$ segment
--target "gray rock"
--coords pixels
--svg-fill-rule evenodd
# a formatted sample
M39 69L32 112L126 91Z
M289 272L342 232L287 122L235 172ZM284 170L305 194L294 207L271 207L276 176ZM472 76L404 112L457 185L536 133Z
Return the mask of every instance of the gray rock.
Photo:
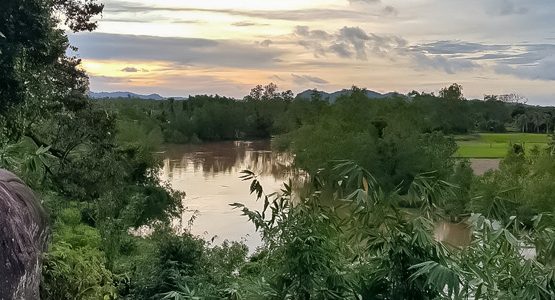
M15 175L5 170L0 169L0 300L22 299L29 300L40 299L39 292L39 286L41 279L41 260L42 252L46 250L48 237L48 221L44 210L31 189L20 179Z

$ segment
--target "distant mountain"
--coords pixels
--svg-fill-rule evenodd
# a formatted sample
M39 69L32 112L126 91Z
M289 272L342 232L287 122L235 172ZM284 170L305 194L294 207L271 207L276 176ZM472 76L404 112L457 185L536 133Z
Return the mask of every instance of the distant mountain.
M163 97L158 94L143 95L130 92L121 92L117 91L119 92L89 92L89 97L94 98L92 99L109 98L128 98L158 100L163 100L168 98ZM171 97L177 100L182 100L185 98L181 97Z
M352 90L345 89L331 93L315 90L319 93L322 100L325 100L331 103L335 103L338 98L344 95L349 95ZM366 96L371 99L383 99L395 96L401 96L401 94L394 92L383 94L370 90L366 90ZM297 98L310 100L312 98L312 94L316 91L314 90L307 90L297 94Z

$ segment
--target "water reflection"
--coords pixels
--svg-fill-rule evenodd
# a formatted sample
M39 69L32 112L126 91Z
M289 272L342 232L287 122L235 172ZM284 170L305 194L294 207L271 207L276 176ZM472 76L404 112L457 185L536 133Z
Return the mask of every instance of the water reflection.
M183 204L190 210L182 215L181 224L186 224L192 215L191 211L197 211L195 222L191 229L192 233L201 235L210 240L216 235L215 241L220 242L225 239L234 240L244 240L252 250L260 244L260 239L247 219L231 208L229 203L240 202L245 204L250 208L262 209L262 203L256 202L254 196L250 195L249 188L250 182L244 182L239 179L240 171L247 169L252 171L259 175L259 179L268 194L279 190L284 182L293 174L292 162L293 158L291 154L271 152L270 141L222 142L197 145L171 145L166 147L163 152L164 164L161 175L161 179L170 183L176 189L187 193Z
M215 176L218 174L236 174L242 170L247 169L264 176L271 176L277 179L285 179L292 171L292 155L288 153L277 153L271 151L270 141L233 141L229 142L210 143L199 145L174 145L166 147L164 154L164 174L168 180L179 179L187 176L191 171L197 174L202 173L204 177Z

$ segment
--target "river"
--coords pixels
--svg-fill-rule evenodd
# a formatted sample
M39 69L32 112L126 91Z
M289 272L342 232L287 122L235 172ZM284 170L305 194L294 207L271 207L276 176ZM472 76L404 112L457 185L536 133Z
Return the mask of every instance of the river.
M197 145L167 145L164 150L164 162L161 177L162 181L169 182L174 189L185 192L184 206L188 209L182 214L181 225L186 226L193 215L194 221L190 229L193 234L201 236L216 243L220 243L225 240L236 241L244 241L252 252L260 244L260 236L255 231L254 227L239 210L234 210L229 204L236 202L242 203L252 209L262 209L262 203L256 201L255 196L250 194L249 188L250 182L243 181L239 178L242 170L250 170L257 174L259 180L267 193L278 192L283 182L287 181L292 171L292 158L291 154L271 152L271 141L235 141L208 143Z
M252 252L261 244L260 235L255 232L254 225L238 210L234 210L229 204L237 202L242 203L252 209L262 209L263 204L256 201L255 196L250 194L249 188L250 182L243 181L239 178L242 170L250 170L256 173L266 193L277 192L293 173L292 163L293 159L291 154L272 152L271 147L271 142L267 140L260 141L232 141L200 144L200 145L166 145L163 152L164 163L161 176L162 181L170 183L173 188L186 193L184 205L187 209L183 214L178 225L186 228L193 216L194 220L189 230L194 234L218 244L225 240L236 241L243 241ZM435 234L438 239L452 242L457 245L468 243L467 237L468 231L456 224L452 226L446 223L438 224ZM488 169L494 169L498 167L498 161L480 160L472 160L472 166L475 172L480 175Z

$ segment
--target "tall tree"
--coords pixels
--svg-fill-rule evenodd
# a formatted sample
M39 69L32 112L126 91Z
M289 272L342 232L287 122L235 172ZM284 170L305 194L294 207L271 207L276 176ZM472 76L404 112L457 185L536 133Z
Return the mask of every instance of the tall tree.
M464 97L462 91L463 90L462 86L454 82L451 86L444 88L441 89L439 93L440 97L445 99L452 100L464 100Z
M66 55L69 45L67 37L60 25L64 24L75 32L95 29L97 25L93 17L101 13L103 6L94 0L5 0L0 3L0 121L3 137L13 141L18 139L29 130L33 122L42 117L46 112L64 107L70 110L82 109L85 105L84 100L87 87L87 76L77 68L80 60Z

